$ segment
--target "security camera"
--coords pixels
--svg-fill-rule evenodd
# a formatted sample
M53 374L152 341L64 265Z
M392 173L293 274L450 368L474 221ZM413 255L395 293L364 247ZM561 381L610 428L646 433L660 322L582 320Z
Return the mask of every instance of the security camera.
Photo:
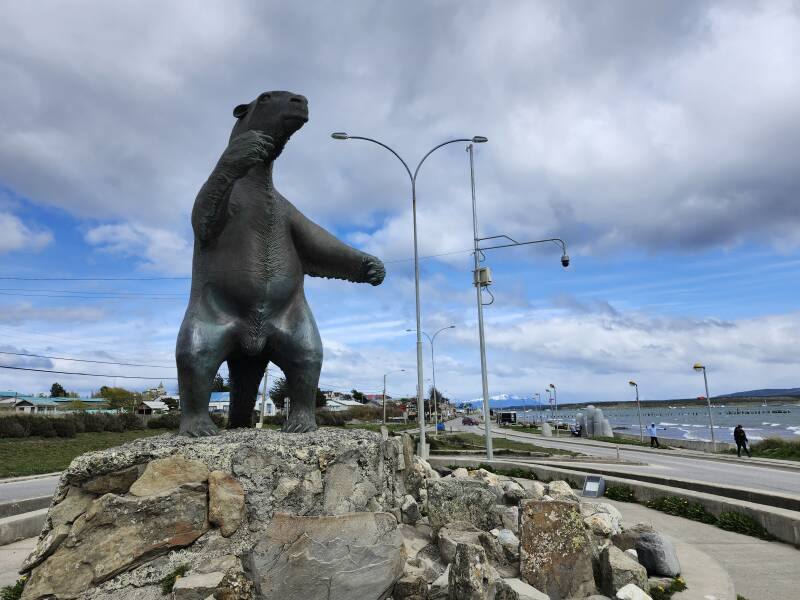
M570 259L568 255L564 254L561 258L561 263L564 268L568 267L570 263Z

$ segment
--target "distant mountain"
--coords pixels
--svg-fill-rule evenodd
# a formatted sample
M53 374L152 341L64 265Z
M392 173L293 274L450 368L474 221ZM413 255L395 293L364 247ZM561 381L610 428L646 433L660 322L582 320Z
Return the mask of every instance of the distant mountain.
M497 394L499 395L490 396L489 400L490 408L495 409L503 409L517 407L533 408L539 406L546 406L546 402L537 403L535 399L521 396L506 394ZM476 407L481 405L483 401L482 397L466 401L462 403Z
M785 396L800 396L800 388L789 388L785 389L762 389L725 394L720 396L715 396L715 398L725 398L748 397L762 397Z

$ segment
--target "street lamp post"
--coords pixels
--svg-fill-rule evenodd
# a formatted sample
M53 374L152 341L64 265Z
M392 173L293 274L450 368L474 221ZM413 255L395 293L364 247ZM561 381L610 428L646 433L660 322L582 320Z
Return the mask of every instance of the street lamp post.
M704 379L704 383L706 395L711 436L711 439L713 452L716 452L717 447L716 446L713 418L707 379L706 366L698 362L693 365L693 369L698 372L702 371Z
M536 392L534 394L536 398L536 400L537 406L541 408L541 400L540 393ZM534 416L534 420L535 422L535 418Z
M383 392L382 396L383 414L383 425L386 425L386 379L389 374L401 372L405 372L405 369L401 369L388 372L383 375Z
M422 391L424 386L423 375L422 346L419 273L418 237L417 230L416 201L416 181L420 168L429 155L438 149L446 145L458 142L482 143L488 141L486 137L476 136L469 138L461 138L449 140L439 144L426 153L419 162L413 173L403 158L391 147L377 140L361 136L352 136L344 132L333 132L330 137L337 140L357 139L374 143L391 152L403 165L411 181L414 258L416 330L417 341L416 345L418 404L418 416L420 431L420 455L423 460L427 458L424 409L424 402Z
M435 373L435 365L434 342L438 334L446 330L455 328L455 325L449 325L438 330L431 336L424 331L422 332L427 338L431 346L432 376L432 382L434 393L433 403L434 413L434 420L437 427L438 425L438 400L437 398L438 390L436 386ZM434 435L437 435L438 430L435 426ZM406 332L412 332L412 329L407 329Z
M629 385L635 387L636 393L636 399L640 429L640 441L643 445L644 438L643 433L643 425L641 411L639 395L639 390L638 385L634 380L629 381Z
M559 430L557 412L558 408L557 401L557 396L556 387L552 382L549 386L552 390L553 394L554 410L554 418L556 433L556 437L560 436L559 435Z

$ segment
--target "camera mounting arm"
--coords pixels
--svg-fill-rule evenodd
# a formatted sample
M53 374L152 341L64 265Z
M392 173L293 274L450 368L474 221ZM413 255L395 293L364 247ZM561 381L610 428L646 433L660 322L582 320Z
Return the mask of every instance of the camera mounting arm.
M508 240L513 243L507 244L501 244L489 246L478 247L478 250L482 252L487 250L518 246L551 242L560 246L562 250L561 262L564 267L568 267L570 263L570 259L567 253L566 243L560 238L550 238L538 240L519 242L507 235L498 235L496 236L492 236L480 238L476 238L478 242L495 239L499 239L503 238Z

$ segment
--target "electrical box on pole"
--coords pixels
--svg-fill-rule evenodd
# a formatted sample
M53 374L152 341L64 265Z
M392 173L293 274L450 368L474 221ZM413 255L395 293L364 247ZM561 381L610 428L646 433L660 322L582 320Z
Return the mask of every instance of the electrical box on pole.
M474 270L474 286L486 287L492 284L492 278L491 271L489 267L479 267Z

